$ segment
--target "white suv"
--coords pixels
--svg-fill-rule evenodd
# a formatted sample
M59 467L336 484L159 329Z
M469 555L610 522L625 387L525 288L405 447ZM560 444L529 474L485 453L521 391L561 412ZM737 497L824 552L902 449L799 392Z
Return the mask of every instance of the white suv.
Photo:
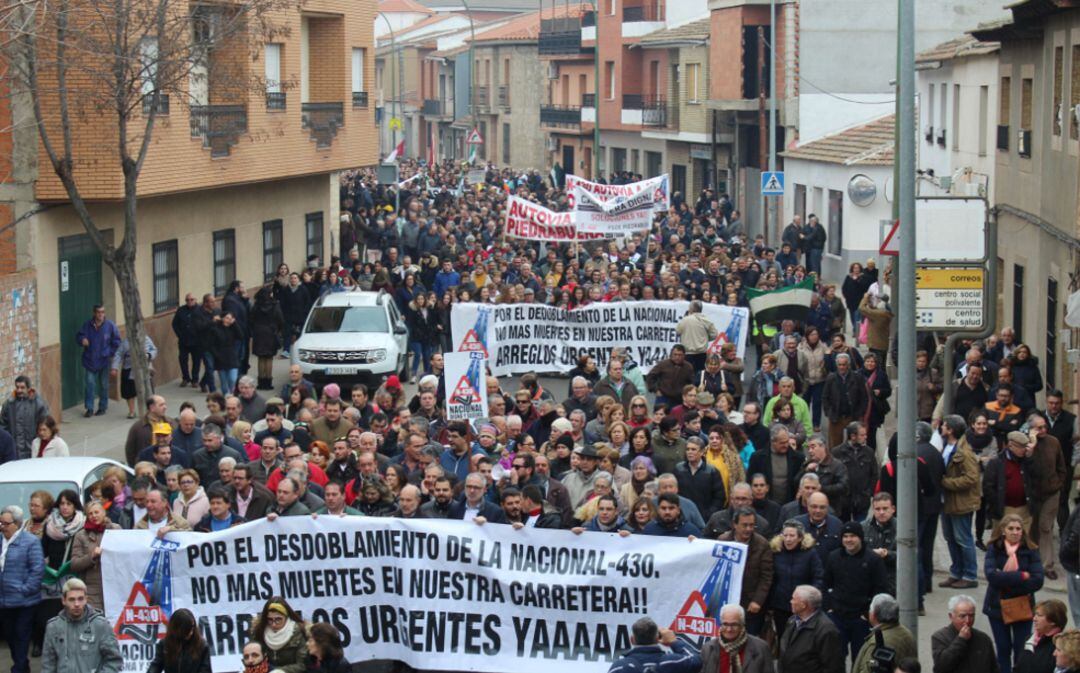
M292 346L292 363L300 365L304 376L319 386L336 381L358 381L376 382L384 376L398 373L405 382L408 369L408 332L404 319L392 297L385 292L350 291L325 295L317 300L308 316L300 336Z

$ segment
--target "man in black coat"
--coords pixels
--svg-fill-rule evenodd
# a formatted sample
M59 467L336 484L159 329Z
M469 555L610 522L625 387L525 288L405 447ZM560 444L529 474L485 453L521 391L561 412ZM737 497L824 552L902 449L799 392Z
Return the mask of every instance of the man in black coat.
M250 306L246 296L243 281L235 280L230 283L228 290L222 300L221 310L223 314L228 312L232 314L243 336L237 343L237 354L239 361L239 375L245 375L249 368L249 357L250 351L249 310Z
M756 451L768 448L770 439L769 430L760 421L762 413L761 405L756 402L747 402L743 407L743 414L744 422L739 426Z
M932 590L931 584L933 577L933 549L943 505L942 481L945 474L945 464L941 454L930 442L932 431L931 425L920 421L916 426L916 439L917 459L920 465L926 467L918 471L925 477L919 479L920 498L918 502L917 527L920 601L921 608L923 595Z
M777 503L782 505L795 499L797 488L797 475L805 459L805 455L799 451L792 449L789 442L790 438L787 428L781 425L774 425L770 432L770 447L755 451L751 456L747 473L752 475L759 473L764 475L770 486L770 497ZM774 470L774 462L783 463L785 473L781 474ZM775 454L777 461L772 460ZM778 459L784 457L783 461Z
M833 623L822 610L822 593L811 585L796 586L790 601L792 615L779 642L780 653L776 667L777 673L844 673L845 666L840 634Z
M1052 389L1046 393L1046 409L1040 412L1048 424L1048 433L1057 439L1061 448L1066 466L1071 469L1073 465L1073 458L1074 448L1080 436L1077 420L1075 415L1063 409L1063 394L1060 390ZM1060 490L1060 498L1057 519L1059 527L1063 536L1070 514L1068 494L1071 489L1067 485Z
M848 478L849 496L844 511L840 513L841 520L862 521L866 519L870 504L878 478L879 468L874 449L867 445L867 427L859 421L853 421L844 429L845 441L832 449L832 456L845 466Z
M196 386L199 382L199 375L203 357L199 336L194 328L194 320L197 313L200 309L195 296L191 293L186 293L184 304L175 311L171 326L178 343L178 353L179 363L182 379L179 387L184 387L188 385Z
M882 559L864 546L865 534L862 525L857 522L847 522L842 526L841 537L842 548L831 551L825 565L826 603L830 616L840 633L843 654L847 654L849 650L853 664L870 630L870 626L864 615L868 612L873 596L888 591L887 575Z
M208 293L203 296L202 303L192 315L192 328L198 339L198 348L202 354L204 369L202 378L198 383L201 392L211 392L215 391L214 364L212 355L214 318L217 314L214 296ZM193 388L195 384L193 380L192 384Z
M822 411L829 420L829 446L838 446L843 440L843 430L852 422L864 416L868 402L865 377L851 368L851 357L841 353L835 357L836 371L829 374L824 383L822 394Z
M506 518L501 507L491 502L484 497L487 485L484 476L478 472L472 472L466 477L464 489L465 497L451 504L448 518L457 520L474 521L479 524L488 523L506 523Z
M714 513L723 508L727 499L722 478L718 470L704 460L704 443L700 437L690 437L686 443L686 459L675 466L674 474L678 482L678 492L695 503L704 519L708 520Z

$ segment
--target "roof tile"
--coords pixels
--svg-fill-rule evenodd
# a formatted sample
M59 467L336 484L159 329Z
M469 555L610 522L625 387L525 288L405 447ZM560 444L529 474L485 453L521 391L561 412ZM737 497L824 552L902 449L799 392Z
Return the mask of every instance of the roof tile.
M895 115L889 115L864 124L804 144L783 153L786 158L850 165L879 166L888 166L893 164Z

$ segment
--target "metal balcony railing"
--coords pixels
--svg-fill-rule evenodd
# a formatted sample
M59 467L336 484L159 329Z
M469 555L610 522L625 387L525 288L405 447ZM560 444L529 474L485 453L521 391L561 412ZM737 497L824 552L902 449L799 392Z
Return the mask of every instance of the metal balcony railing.
M478 109L488 109L490 106L490 90L488 86L479 86L475 88L474 99L474 106Z
M653 1L644 4L628 6L624 5L623 10L623 21L627 23L636 22L651 22L664 21L665 14L663 5Z
M596 97L595 93L586 93L582 95L582 107L596 108Z
M1010 146L1010 140L1009 136L1010 130L1010 125L997 125L996 148L1003 151L1008 151Z
M285 110L287 105L287 94L284 92L266 92L266 109L276 111Z
M554 105L542 105L540 109L540 120L542 125L555 126L580 127L581 117L581 108L576 106Z
M436 99L424 99L422 106L422 114L431 117L444 115L444 104L442 100Z
M365 91L352 91L352 106L355 108L367 108L369 104L369 93Z
M199 105L190 107L190 129L192 137L202 137L204 148L210 149L212 157L228 156L232 147L238 142L239 136L247 131L247 111L245 105Z
M308 129L312 138L316 143L316 148L323 149L330 147L340 127L344 126L344 102L320 102L318 103L301 103L302 119L302 127Z
M509 86L499 86L497 89L497 94L498 106L504 110L509 111L510 105L510 101Z
M169 94L158 93L148 95L143 99L142 103L143 115L149 115L152 111L159 116L168 115L170 108Z
M576 54L581 52L581 28L583 24L581 17L563 17L550 19L542 19L538 45L539 55Z
M665 97L653 95L643 96L642 113L642 125L647 127L664 128L677 128L679 108L677 102L669 103Z

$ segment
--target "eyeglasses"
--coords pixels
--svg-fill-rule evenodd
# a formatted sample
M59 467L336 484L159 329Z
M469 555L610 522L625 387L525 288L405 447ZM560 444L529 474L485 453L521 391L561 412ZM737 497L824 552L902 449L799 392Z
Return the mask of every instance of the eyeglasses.
M284 624L286 620L285 616L277 615L272 615L267 618L267 622L270 624Z
M0 528L5 527L12 525L16 524L15 523L14 521L0 521Z
M180 485L195 485L196 481L189 479L179 481Z
M737 629L743 626L741 623L722 622L720 625L721 628L726 629Z

